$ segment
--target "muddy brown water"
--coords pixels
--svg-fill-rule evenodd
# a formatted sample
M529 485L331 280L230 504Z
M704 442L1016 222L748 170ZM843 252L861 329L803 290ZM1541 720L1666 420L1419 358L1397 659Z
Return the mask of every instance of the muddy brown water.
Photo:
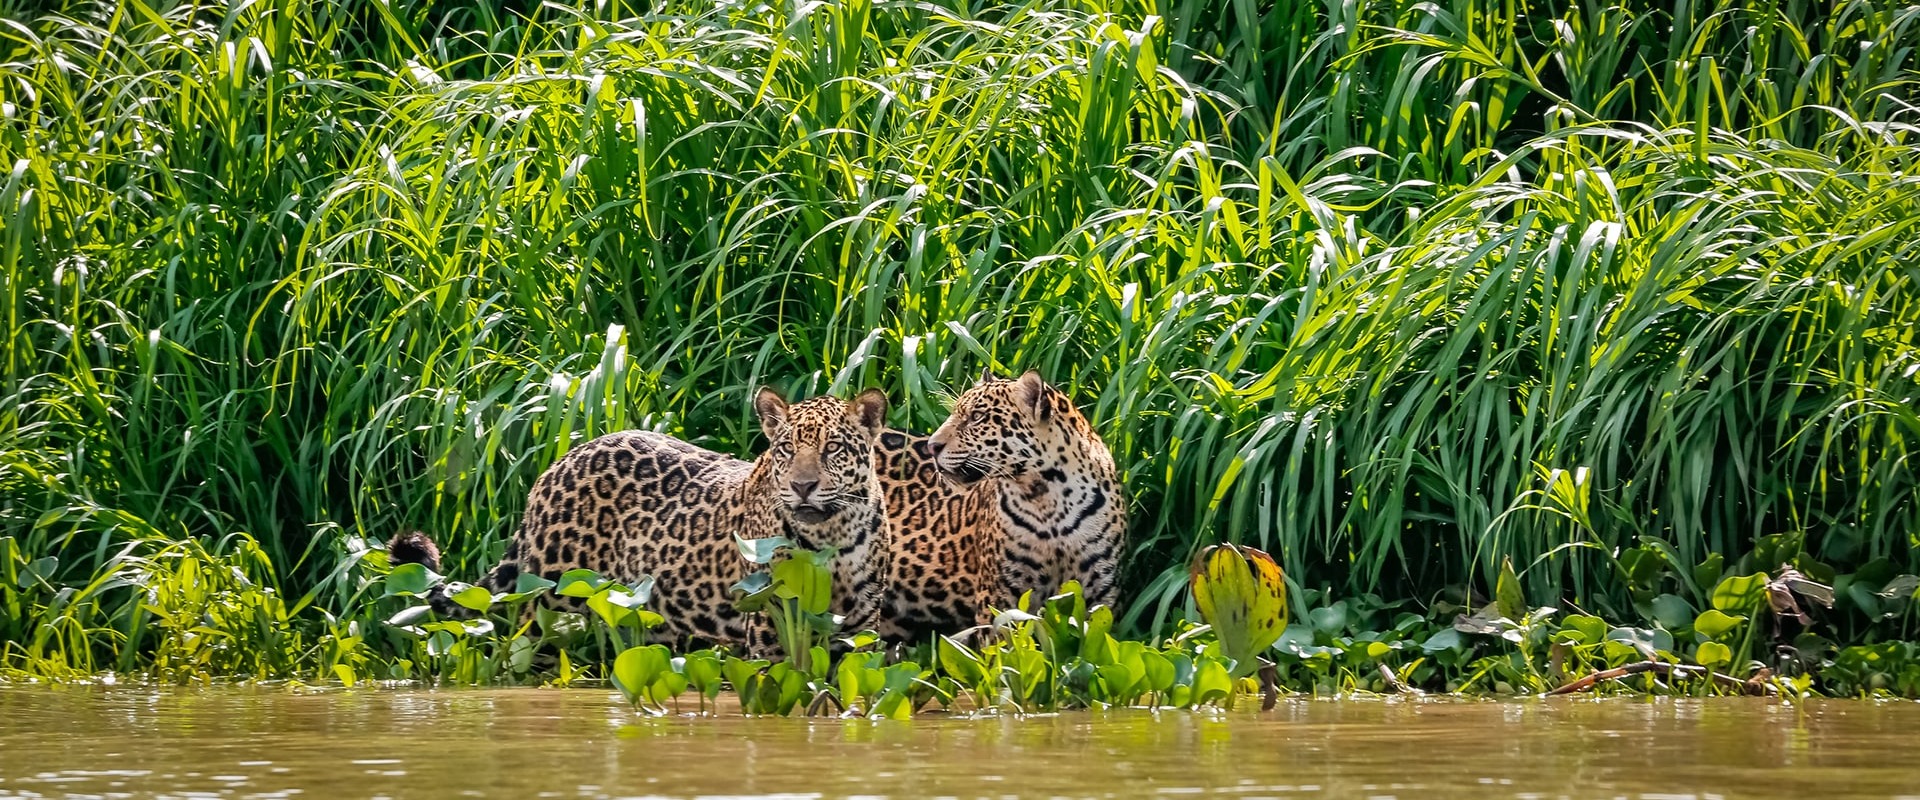
M639 715L602 690L358 690L70 688L0 687L0 797L807 797L1139 797L1162 796L1417 798L1920 798L1920 705L1911 702L1626 699L1285 701L1274 712L1100 711L1024 717L963 718L929 714L908 722Z

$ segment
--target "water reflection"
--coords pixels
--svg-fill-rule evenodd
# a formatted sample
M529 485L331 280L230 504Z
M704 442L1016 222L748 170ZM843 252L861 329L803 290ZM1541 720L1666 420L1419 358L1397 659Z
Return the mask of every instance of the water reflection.
M1640 700L1499 702L1378 700L1284 703L1271 714L1126 710L1014 718L923 718L910 722L668 717L632 715L608 691L572 690L294 692L277 690L54 689L0 687L0 797L236 797L449 795L519 797L1118 797L1163 796L1445 798L1920 797L1920 770L1910 764L1920 707L1912 703Z

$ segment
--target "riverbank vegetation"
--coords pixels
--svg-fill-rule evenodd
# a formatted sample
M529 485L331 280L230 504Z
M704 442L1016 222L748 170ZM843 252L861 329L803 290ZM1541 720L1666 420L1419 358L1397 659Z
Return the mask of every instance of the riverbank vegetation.
M1920 428L1920 201L1913 92L1920 9L1896 2L1531 4L1474 0L1269 7L1241 0L995 3L550 3L78 3L1 27L0 312L6 316L0 410L0 669L63 679L109 671L166 678L445 679L610 677L611 646L549 665L502 628L456 640L486 655L465 663L383 623L400 610L378 541L408 526L433 532L455 577L477 575L501 555L535 475L583 438L638 425L743 455L758 447L746 403L761 382L801 395L885 386L896 426L928 431L981 367L1038 369L1081 402L1117 456L1133 507L1120 639L1162 643L1199 620L1188 569L1201 548L1225 540L1270 551L1290 581L1291 625L1267 654L1284 686L1335 691L1405 682L1429 690L1546 691L1556 673L1670 658L1746 679L1766 668L1822 692L1920 694L1913 614L1920 504L1914 460ZM1783 623L1752 591L1792 576L1833 591Z

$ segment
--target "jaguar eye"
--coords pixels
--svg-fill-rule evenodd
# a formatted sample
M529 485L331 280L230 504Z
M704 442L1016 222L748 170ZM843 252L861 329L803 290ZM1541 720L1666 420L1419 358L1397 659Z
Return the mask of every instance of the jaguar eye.
M830 458L839 454L845 450L845 446L837 442L829 442L822 448L822 456Z

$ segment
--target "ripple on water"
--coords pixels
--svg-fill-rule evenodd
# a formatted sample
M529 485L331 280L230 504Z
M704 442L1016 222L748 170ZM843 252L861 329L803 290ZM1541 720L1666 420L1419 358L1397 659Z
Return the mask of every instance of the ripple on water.
M1270 713L1106 711L995 719L960 719L931 714L909 722L663 717L630 714L609 692L594 690L417 691L381 690L304 694L248 689L159 692L131 687L0 687L0 797L148 796L257 798L424 795L592 798L1098 797L1159 796L1446 798L1690 798L1770 796L1920 800L1920 771L1909 767L1912 731L1920 730L1920 704L1749 700L1389 701L1289 702Z

